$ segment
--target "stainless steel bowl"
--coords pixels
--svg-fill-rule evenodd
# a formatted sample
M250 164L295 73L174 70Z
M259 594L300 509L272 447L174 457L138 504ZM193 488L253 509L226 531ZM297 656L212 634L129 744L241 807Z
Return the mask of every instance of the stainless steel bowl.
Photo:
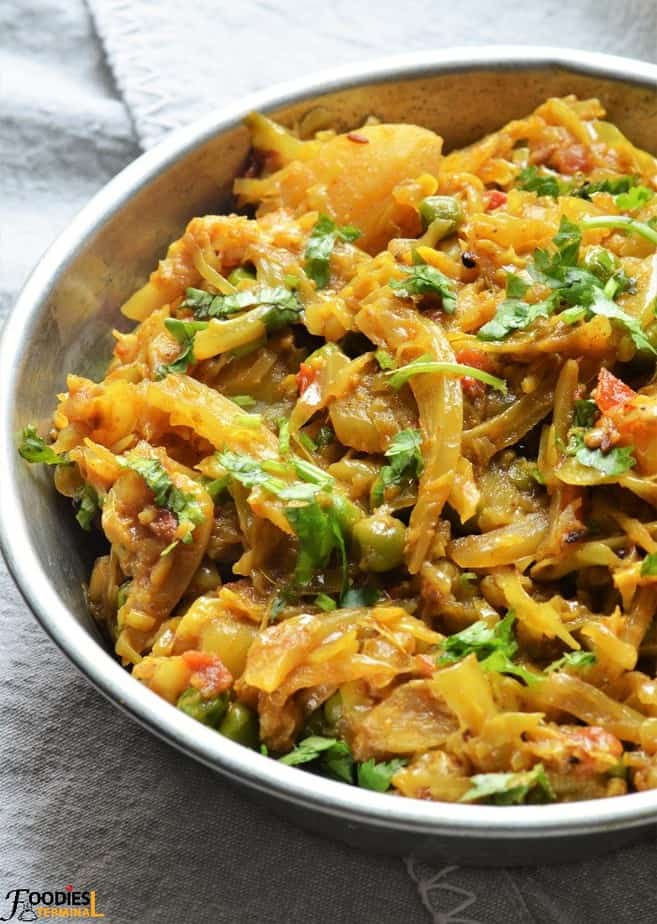
M638 145L654 150L657 133L657 67L625 59L566 50L498 47L412 54L362 66L341 68L255 95L181 130L129 166L99 193L52 246L29 279L4 330L0 351L0 538L7 563L26 601L51 637L99 690L152 732L241 785L300 824L372 850L484 865L562 861L629 842L657 820L657 791L573 804L507 808L443 804L397 798L356 789L284 766L237 745L189 719L134 680L108 652L86 610L81 586L90 569L89 542L81 536L66 505L55 493L48 474L29 468L16 456L15 435L27 422L46 422L69 369L94 377L100 373L111 349L111 327L122 324L118 306L140 284L191 216L222 211L229 202L231 181L244 162L249 140L240 120L249 110L267 111L286 124L318 105L328 108L340 129L354 126L371 113L389 121L412 121L436 130L445 138L447 148L462 145L531 110L548 96L571 93L601 98L611 117Z

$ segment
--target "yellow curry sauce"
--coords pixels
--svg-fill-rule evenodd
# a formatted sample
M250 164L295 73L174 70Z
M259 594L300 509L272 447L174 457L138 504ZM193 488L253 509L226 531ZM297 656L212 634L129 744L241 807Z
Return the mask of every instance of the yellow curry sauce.
M289 131L258 115L249 117L253 157L234 187L237 214L195 218L122 312L137 324L130 333L115 332L115 353L101 383L69 374L48 446L32 426L23 433L22 456L54 465L56 489L74 499L80 526L103 531L109 551L97 559L88 586L89 606L135 679L205 724L272 757L362 787L425 799L506 804L604 797L657 786L657 386L655 375L657 336L657 162L608 123L598 100L554 99L467 148L443 155L441 137L422 127L369 123L351 133Z

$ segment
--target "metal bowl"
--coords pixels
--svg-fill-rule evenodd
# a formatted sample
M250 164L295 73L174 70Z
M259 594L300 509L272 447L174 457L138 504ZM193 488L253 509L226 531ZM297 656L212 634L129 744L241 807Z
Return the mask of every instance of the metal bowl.
M142 281L191 217L228 208L231 182L245 161L249 139L240 119L250 110L266 111L288 124L319 104L328 110L341 130L355 126L371 113L387 121L413 121L443 134L448 149L467 143L528 112L547 97L570 93L601 98L612 120L640 146L653 149L657 132L657 67L620 58L564 50L498 47L415 54L333 71L255 95L180 130L129 166L99 193L52 246L29 279L4 330L0 352L0 540L9 567L28 604L51 637L100 691L152 732L241 785L299 824L372 850L484 865L548 862L599 852L632 840L657 820L657 791L573 804L505 808L424 802L363 791L279 764L240 746L189 719L133 679L111 656L87 612L81 584L89 575L91 549L74 522L67 504L55 494L48 474L25 466L15 452L15 434L29 422L47 422L68 370L99 377L112 347L111 328L122 324L118 306Z

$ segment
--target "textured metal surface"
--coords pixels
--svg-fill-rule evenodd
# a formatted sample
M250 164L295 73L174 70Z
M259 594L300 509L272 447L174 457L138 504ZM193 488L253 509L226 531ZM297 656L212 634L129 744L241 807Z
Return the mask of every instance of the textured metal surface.
M277 763L245 749L190 720L131 678L104 648L86 610L80 584L88 575L91 551L72 521L68 505L56 496L48 474L22 464L15 451L15 433L28 422L49 420L55 393L63 389L66 370L97 377L111 349L110 328L121 325L118 306L142 281L191 216L223 210L228 201L231 182L247 154L248 137L239 120L250 109L264 110L289 123L320 103L333 114L338 127L351 127L371 113L389 121L416 121L444 135L447 149L472 141L509 119L523 115L548 96L569 93L599 96L611 117L638 145L653 149L657 128L657 67L614 57L546 49L499 48L427 53L391 59L361 68L342 68L325 75L254 96L182 130L133 163L97 195L47 253L27 283L5 328L0 350L0 539L7 562L23 595L46 631L99 689L151 731L265 799L278 801L278 810L302 825L381 852L406 853L488 865L561 861L623 843L657 820L657 791L577 804L502 808L431 803L394 798L345 786Z

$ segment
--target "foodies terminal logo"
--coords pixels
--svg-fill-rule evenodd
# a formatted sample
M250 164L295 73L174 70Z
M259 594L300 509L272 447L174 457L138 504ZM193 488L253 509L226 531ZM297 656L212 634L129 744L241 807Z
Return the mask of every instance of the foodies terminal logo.
M63 889L39 891L28 888L17 888L9 890L5 896L5 905L1 909L0 922L14 921L19 922L32 922L44 918L74 919L79 918L104 918L105 916L98 908L96 890L78 890L68 883Z

